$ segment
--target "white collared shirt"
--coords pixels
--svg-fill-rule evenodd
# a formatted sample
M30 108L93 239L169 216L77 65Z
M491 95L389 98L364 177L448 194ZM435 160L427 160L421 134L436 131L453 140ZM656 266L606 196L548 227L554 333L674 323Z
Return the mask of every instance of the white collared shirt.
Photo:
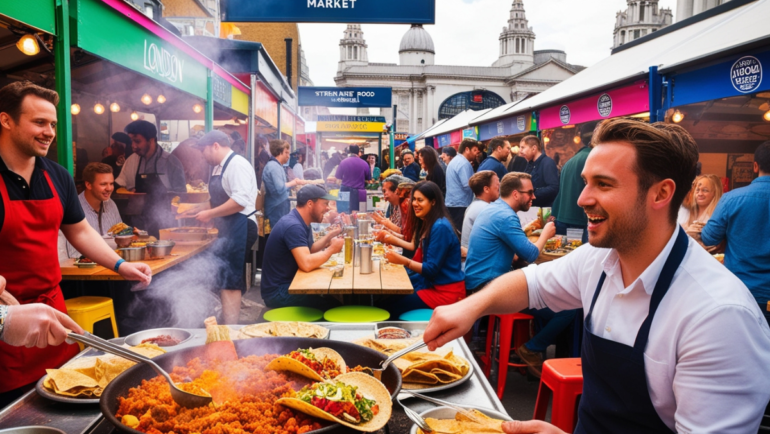
M664 423L671 429L681 433L757 433L759 423L770 398L770 329L756 302L744 284L689 237L688 250L652 322L648 344L644 352L649 394L654 407ZM585 245L559 260L525 268L531 308L549 308L555 311L582 308L587 316L601 273L606 271L607 277L592 314L593 334L631 347L649 310L649 301L661 270L679 232L675 231L661 253L633 283L624 288L617 251Z
M235 155L230 161L222 178L222 186L226 194L239 205L245 207L240 213L246 215L254 213L255 209L255 203L258 193L258 189L256 179L256 175L254 169L246 159L239 155ZM212 176L221 175L223 166L233 152L232 149L219 164L213 168ZM256 217L252 215L248 218L256 222Z

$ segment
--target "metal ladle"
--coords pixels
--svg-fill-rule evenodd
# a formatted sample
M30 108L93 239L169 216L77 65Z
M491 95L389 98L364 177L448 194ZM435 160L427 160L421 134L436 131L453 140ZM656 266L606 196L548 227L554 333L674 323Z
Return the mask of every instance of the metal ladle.
M176 403L183 407L190 408L195 408L209 405L212 401L212 397L194 394L183 390L176 386L167 372L149 358L102 339L87 332L82 335L71 333L68 334L68 339L97 349L139 363L144 363L150 365L157 373L165 378L170 386L170 392L173 399Z

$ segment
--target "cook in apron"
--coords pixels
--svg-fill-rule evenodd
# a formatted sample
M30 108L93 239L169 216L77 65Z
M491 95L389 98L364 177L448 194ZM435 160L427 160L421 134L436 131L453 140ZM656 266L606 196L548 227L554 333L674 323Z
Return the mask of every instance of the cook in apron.
M645 366L644 351L648 341L650 327L659 305L669 288L675 273L684 258L688 245L688 237L680 226L675 243L661 271L651 297L648 316L642 324L632 347L596 336L591 331L592 315L593 309L606 277L606 272L601 275L587 316L584 323L582 354L582 367L584 383L578 414L579 421L575 430L576 434L622 433L626 434L657 433L673 433L656 412L649 395Z
M53 198L40 200L10 200L5 180L0 175L0 193L5 211L5 217L0 234L0 273L7 281L6 290L18 300L20 304L43 303L67 314L63 293L59 286L61 274L58 258L58 235L64 212L59 196L48 173L44 172L47 183L53 194ZM43 348L14 347L0 341L0 394L35 382L44 375L46 369L58 368L79 352L78 346L65 344Z
M219 232L217 243L215 250L220 258L226 263L220 270L219 288L233 290L245 290L244 271L244 262L248 231L248 216L239 212L232 215L216 218L214 222ZM219 175L211 175L209 183L210 204L213 209L227 202L230 198L222 186L222 177L227 169L229 162L237 155L233 152L226 160Z
M146 198L141 220L143 224L140 228L148 231L149 235L159 238L159 229L164 228L171 227L170 219L171 213L171 204L168 194L168 190L160 178L161 174L157 172L157 163L163 153L163 149L157 145L154 161L154 172L140 174L139 169L142 164L143 158L141 156L135 177L135 191L138 193L146 193ZM148 162L145 166L145 172L150 163Z

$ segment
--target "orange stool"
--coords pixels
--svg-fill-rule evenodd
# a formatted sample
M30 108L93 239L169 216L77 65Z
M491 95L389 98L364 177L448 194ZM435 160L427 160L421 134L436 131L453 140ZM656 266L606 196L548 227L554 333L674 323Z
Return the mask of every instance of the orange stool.
M553 394L553 405L551 415L551 423L565 432L573 432L577 422L578 398L582 393L583 386L582 365L580 358L564 358L560 359L550 359L544 362L540 384L533 419L545 420L548 404Z
M517 367L525 375L526 363L509 363L510 351L518 348L529 340L530 323L533 319L533 316L521 313L514 314L496 315L490 315L487 335L486 350L485 355L481 357L485 375L489 378L493 362L492 348L495 320L499 318L500 324L499 341L498 368L497 394L499 399L502 399L506 383L508 367Z

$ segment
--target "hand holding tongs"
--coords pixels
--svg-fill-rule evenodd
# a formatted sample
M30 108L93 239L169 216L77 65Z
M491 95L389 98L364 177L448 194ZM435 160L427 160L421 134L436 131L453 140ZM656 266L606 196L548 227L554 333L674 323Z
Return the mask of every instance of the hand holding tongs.
M372 369L373 374L376 379L381 380L382 374L388 367L390 363L408 353L422 348L428 345L424 341L420 340L419 341L395 353L382 362L380 363L381 369Z

